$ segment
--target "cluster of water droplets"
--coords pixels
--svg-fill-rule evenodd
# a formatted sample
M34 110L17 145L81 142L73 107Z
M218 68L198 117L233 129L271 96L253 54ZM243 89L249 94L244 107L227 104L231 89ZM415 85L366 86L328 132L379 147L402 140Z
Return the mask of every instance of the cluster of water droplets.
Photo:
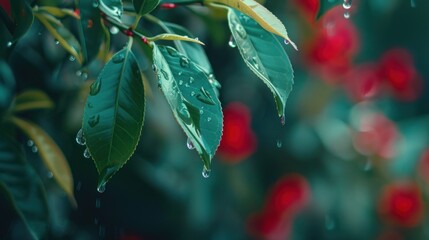
M76 135L76 143L82 146L86 146L86 140L83 133L83 129L80 129ZM83 156L86 158L90 158L91 156L89 152L88 148L85 148L84 153L83 151Z
M352 0L344 0L343 5L344 10L345 8L344 16L346 19L350 18L350 11L352 4Z
M33 140L29 139L27 142L27 145L33 153L37 153L38 151L38 149Z
M84 80L87 80L88 78L88 73L85 71L81 70L77 70L75 74L76 74L76 76Z

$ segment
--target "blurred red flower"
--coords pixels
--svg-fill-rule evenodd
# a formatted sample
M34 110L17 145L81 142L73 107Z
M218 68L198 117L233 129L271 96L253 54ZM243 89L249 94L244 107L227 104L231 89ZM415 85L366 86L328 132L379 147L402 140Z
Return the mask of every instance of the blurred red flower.
M251 128L251 117L248 107L238 102L234 102L225 107L223 111L224 117L224 121L223 134L218 151L219 158L226 162L233 163L238 162L246 158L252 154L255 150L257 145L257 140Z
M424 180L428 185L429 183L429 149L426 149L422 154L419 164L417 166L418 170L417 168L418 173Z
M395 96L402 100L409 100L407 101L415 100L418 96L422 87L422 82L421 78L417 72L415 68L412 56L407 50L398 48L393 48L384 53L380 60L380 72L381 76L387 83L390 88L393 92Z
M392 158L395 154L395 145L399 135L396 125L390 120L380 113L373 113L369 114L365 114L360 121L360 124L358 130L354 135L353 140L355 148L358 151L362 154L370 156L375 155L384 159Z
M348 73L346 78L345 85L346 90L351 98L356 101L367 100L376 97L380 93L381 87L381 78L378 70L378 66L374 64L363 64L355 67Z
M284 177L277 182L271 190L267 198L262 212L254 216L250 217L248 226L250 232L254 235L268 239L283 239L287 238L292 220L296 213L298 213L308 202L310 198L310 189L307 180L302 176L298 174L292 174Z
M10 1L8 0L0 0L0 5L11 18L11 12Z
M341 6L337 6L329 11L319 20L314 29L315 31L315 36L310 39L312 39L304 48L305 54L310 67L314 68L318 73L322 75L323 80L330 82L338 82L349 69L351 65L351 58L357 53L359 44L359 38L358 31L351 20L343 18L344 10Z
M396 182L387 186L383 189L379 203L378 210L380 215L382 219L389 223L404 227L414 227L421 223L423 218L424 210L424 204L422 199L421 192L417 185L412 182Z
M319 0L292 0L292 4L294 4L305 17L305 18L311 22L314 21L318 13L319 8L320 4Z

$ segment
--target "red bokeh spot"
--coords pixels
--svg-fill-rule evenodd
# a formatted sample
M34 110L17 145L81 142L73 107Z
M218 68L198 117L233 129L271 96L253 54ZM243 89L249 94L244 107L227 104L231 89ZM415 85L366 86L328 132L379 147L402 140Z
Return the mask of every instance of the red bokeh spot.
M423 153L420 160L419 164L417 165L418 167L417 172L418 170L419 175L424 179L427 184L429 184L429 149L426 149Z
M255 150L257 145L257 140L252 130L250 125L251 121L251 116L248 108L244 105L240 103L231 103L223 110L224 118L223 136L222 137L218 152L220 159L226 162L237 162L242 160L246 158L252 154Z
M422 219L423 219L424 207L420 190L416 184L412 182L398 182L387 186L383 189L379 204L379 212L383 220L396 225L404 227L414 227L421 223Z
M375 155L380 157L386 159L392 158L395 154L395 145L399 135L396 125L390 120L380 113L371 113L373 114L368 114L362 117L358 131L354 136L354 145L357 151L365 155Z
M11 10L10 1L8 0L0 0L0 5L5 11L9 16L10 18L11 16Z
M345 83L345 87L349 95L352 99L356 101L360 101L370 99L376 97L379 93L381 89L381 78L377 66L373 64L365 64L358 66L354 67L347 75Z
M308 19L310 22L315 20L316 17L319 9L320 4L319 0L292 0L292 3L296 6L297 6L300 11L304 15L306 19Z

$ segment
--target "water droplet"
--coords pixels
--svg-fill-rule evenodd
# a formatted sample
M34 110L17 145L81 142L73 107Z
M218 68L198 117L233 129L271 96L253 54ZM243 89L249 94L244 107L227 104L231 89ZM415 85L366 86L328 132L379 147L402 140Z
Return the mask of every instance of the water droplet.
M114 35L119 33L119 29L115 26L112 26L109 30L111 34L113 34Z
M237 23L235 26L235 29L238 34L238 36L239 36L244 39L245 38L247 37L247 34L245 30L242 25Z
M209 178L210 176L211 170L204 167L202 171L202 176L205 178Z
M191 93L191 96L195 96L196 94L193 90Z
M88 102L87 105L88 108L93 108L94 107L92 103L90 102Z
M183 73L183 71L179 71L178 74L180 77Z
M210 95L210 93L203 87L201 87L200 91L201 92L196 95L196 97L197 99L202 102L210 105L214 105L215 103Z
M10 41L8 42L7 43L7 47L11 47L13 43Z
M115 55L112 60L114 63L119 64L117 63L122 63L124 61L125 57L126 56L122 53Z
M172 47L168 47L166 48L168 53L169 53L169 55L174 57L178 55L177 51L173 48Z
M207 122L209 122L213 119L210 117L209 117L207 118Z
M156 74L157 70L158 70L156 65L154 64L152 64L152 69Z
M77 77L81 77L82 75L82 71L81 70L77 70L76 73L75 73Z
M235 40L234 39L232 35L229 40L228 44L231 48L235 48L236 46Z
M190 124L192 122L190 113L187 107L184 103L182 103L178 111L178 114L181 119L187 124Z
M106 188L105 184L101 184L98 188L97 186L97 191L100 193L104 193L106 189Z
M161 72L163 76L166 80L169 80L169 75L165 70L161 69Z
M27 141L27 145L28 147L32 147L34 144L34 143L31 139Z
M325 228L328 230L333 230L335 227L335 222L330 216L326 215L325 218Z
M285 115L283 115L280 117L280 121L283 126L285 125Z
M95 95L99 93L101 86L101 79L100 79L96 81L91 84L90 89L90 95L94 96Z
M347 10L351 8L351 1L349 1L345 0L343 4L343 8Z
M95 9L96 8L100 5L99 4L98 0L94 1L93 1L92 5Z
M281 148L282 146L282 141L279 139L278 139L276 144L277 146L277 148Z
M101 206L101 201L98 197L95 202L95 206L96 208L100 208Z
M199 110L199 112L201 115L204 114L204 110L200 109L202 110Z
M83 153L83 156L86 158L90 158L91 156L89 152L89 149L87 148L86 147Z
M85 145L86 143L86 141L83 134L83 129L80 129L76 135L76 142L80 145Z
M284 44L288 45L290 42L289 40L285 39L284 40Z
M91 116L88 121L88 123L90 126L91 127L95 127L99 122L99 115L97 114L98 115Z
M57 40L55 40L55 44L58 45L59 45L60 42Z
M193 143L190 139L191 138L187 138L187 148L191 150L195 149L195 147Z
M183 85L183 80L179 80L179 85Z
M37 146L33 145L31 148L31 150L33 153L37 153L38 151L38 150Z
M344 18L349 19L350 17L350 13L349 12L345 12L344 14Z
M187 87L187 88L191 86L187 83L185 83L185 87Z
M84 72L82 74L82 79L84 80L88 79L88 73Z
M183 56L180 60L180 65L183 67L188 67L189 66L189 62L188 58L184 57Z
M189 78L189 82L191 85L194 81L194 78L192 77Z
M48 171L47 176L49 178L53 178L53 173L50 171Z
M259 67L258 60L256 57L252 57L252 61L251 59L252 63L252 64L258 71Z
M72 62L76 60L75 57L71 55L69 58L69 62L70 61Z

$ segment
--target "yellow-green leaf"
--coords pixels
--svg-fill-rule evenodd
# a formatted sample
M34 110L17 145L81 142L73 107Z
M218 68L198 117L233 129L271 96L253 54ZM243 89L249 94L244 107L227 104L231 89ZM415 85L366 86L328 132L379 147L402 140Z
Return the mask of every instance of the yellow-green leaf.
M49 14L59 18L63 18L67 16L70 16L76 19L80 19L80 16L73 11L74 10L48 6L42 6L36 8L35 11L41 12L45 12Z
M59 20L52 16L47 14L39 13L35 13L35 15L39 21L43 24L65 50L71 54L81 65L83 61L83 56L80 44L75 37Z
M204 43L200 41L196 38L191 38L187 36L185 36L174 34L167 33L165 34L160 34L153 37L147 37L147 40L151 41L166 40L176 40L192 42L197 43L202 45L206 45Z
M19 112L28 110L43 109L49 109L54 107L54 103L51 100L47 94L39 90L28 90L24 92L23 92L16 96L15 101L15 105L13 111L15 112Z
M45 131L35 124L15 117L13 117L12 122L22 130L35 144L43 161L46 166L52 173L54 178L62 189L66 192L72 205L77 206L73 190L74 186L72 174L70 168L66 159L63 153L53 140Z
M264 29L283 38L293 46L297 51L297 46L289 37L286 29L282 22L278 18L262 5L257 2L253 0L203 0L209 4L214 3L218 3L234 8L250 17L260 24Z

